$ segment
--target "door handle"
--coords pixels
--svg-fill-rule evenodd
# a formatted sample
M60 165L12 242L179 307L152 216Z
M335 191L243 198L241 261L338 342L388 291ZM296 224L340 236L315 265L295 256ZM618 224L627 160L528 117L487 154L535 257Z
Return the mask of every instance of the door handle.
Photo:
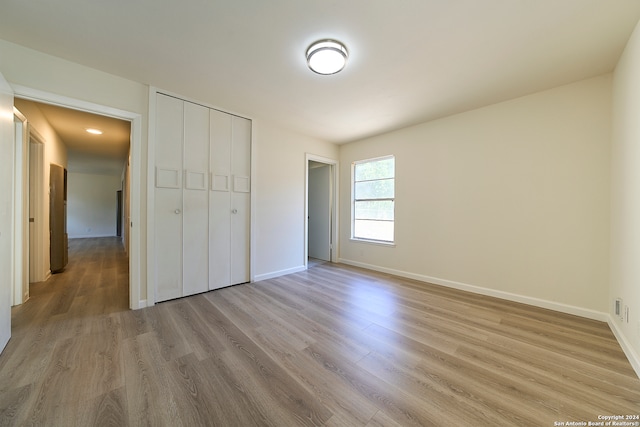
M234 214L237 214L238 212L238 210L237 209L233 209L231 212Z
M181 212L181 210L179 209L175 209L174 213L176 214L180 214Z

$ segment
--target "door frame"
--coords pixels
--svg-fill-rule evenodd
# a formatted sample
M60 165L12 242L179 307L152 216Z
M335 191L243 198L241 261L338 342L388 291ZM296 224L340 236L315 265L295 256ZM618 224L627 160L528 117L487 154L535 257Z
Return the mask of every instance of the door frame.
M34 213L33 217L42 218L43 206L42 200L44 196L42 179L44 171L43 138L20 111L14 107L15 140L14 197L14 228L16 235L14 240L15 272L12 290L12 305L21 305L29 299L29 287L32 277L37 281L43 281L49 278L44 266L44 221L40 220L35 223L35 231L31 229L31 213ZM31 202L31 190L41 196ZM35 161L37 165L36 169L31 166ZM37 241L31 246L32 237ZM32 251L39 249L31 258Z
M11 306L23 304L28 297L29 266L28 262L29 244L28 220L29 214L29 206L28 193L24 192L14 194L14 231L15 235L13 252L16 262L11 293ZM26 117L14 106L13 110L14 116L14 154L15 158L14 177L15 188L29 188L29 131ZM18 265L18 259L23 261Z
M141 243L141 214L142 163L141 159L142 151L142 131L143 123L141 114L77 99L31 88L13 84L14 96L32 101L50 104L62 107L125 120L131 122L130 150L131 167L130 199L130 215L128 227L130 231L129 276L129 308L134 309L146 307L147 301L141 299L142 288L141 275L141 254L142 250ZM16 269L22 267L22 257L17 256L14 261ZM16 197L22 197L23 188L15 188Z
M29 263L29 282L38 282L47 280L51 274L50 270L45 270L45 260L48 255L45 249L45 239L44 200L45 196L44 185L44 148L45 140L39 133L34 126L27 122L29 133L29 185L23 190L29 193L29 210L26 214L34 213L34 218L39 218L34 224L33 231L29 227L29 257L25 262ZM31 204L31 194L32 190L36 196Z
M339 209L338 202L339 198L338 179L338 160L316 155L309 153L305 153L305 194L304 217L304 268L308 269L308 235L309 195L309 162L312 161L329 165L330 167L331 191L331 262L336 263L338 262L339 235L338 231L339 227L337 216Z

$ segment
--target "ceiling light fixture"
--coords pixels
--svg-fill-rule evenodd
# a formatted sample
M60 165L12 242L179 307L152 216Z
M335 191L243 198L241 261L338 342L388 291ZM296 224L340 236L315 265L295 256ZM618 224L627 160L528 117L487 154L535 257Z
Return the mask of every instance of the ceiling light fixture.
M316 41L306 50L306 57L309 68L316 73L323 75L329 75L337 73L343 69L346 64L348 56L348 52L345 46L339 41L328 39Z
M88 128L87 127L86 132L96 135L100 135L104 133L101 130L92 128Z

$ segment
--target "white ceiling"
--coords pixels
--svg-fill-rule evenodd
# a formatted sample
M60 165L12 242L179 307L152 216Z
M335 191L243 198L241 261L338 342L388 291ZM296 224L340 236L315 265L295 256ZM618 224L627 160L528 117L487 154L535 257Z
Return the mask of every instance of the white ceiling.
M337 143L342 143L565 84L612 71L640 15L639 0L196 0L165 1L149 0L4 0L0 9L0 38L120 76L167 90L249 117L267 119L298 132ZM315 75L306 66L304 51L315 39L334 38L345 43L351 54L344 72L331 76Z
M87 173L109 175L121 175L128 154L130 143L130 122L56 106L19 99L15 99L15 106L20 110L23 105L33 104L40 110L67 148L68 161L67 168L69 172ZM88 128L103 130L103 135L95 135L85 132Z

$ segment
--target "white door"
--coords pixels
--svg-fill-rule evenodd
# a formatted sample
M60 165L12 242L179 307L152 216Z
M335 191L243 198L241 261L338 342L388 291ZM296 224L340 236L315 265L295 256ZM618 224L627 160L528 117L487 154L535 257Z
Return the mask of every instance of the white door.
M12 254L14 231L12 216L12 201L14 186L14 157L13 90L0 73L0 153L3 153L0 157L0 352L4 349L11 336L11 289L13 282L13 272L14 262Z
M211 206L209 233L210 250L209 257L210 279L209 290L217 289L231 284L231 275L230 271L231 259L230 245L231 239L231 229L229 225L231 221L231 160L232 116L215 110L210 110L210 123L211 149L210 153L211 175L210 208Z
M308 257L329 261L331 257L331 165L317 165L314 167L309 166L308 187Z
M157 94L156 122L155 185L155 221L154 238L156 285L156 302L250 281L250 227L251 121L168 96Z
M209 289L208 269L209 255L208 227L209 223L209 196L208 192L209 172L209 109L189 102L184 102L184 173L183 198L183 296L204 292Z
M156 301L161 301L182 297L182 247L183 243L182 222L183 203L182 198L182 173L183 105L183 101L167 96L157 95L157 110L155 192L155 228L154 232L155 244Z
M251 173L251 120L233 116L232 123L231 172L233 177L231 207L231 267L231 284L238 284L250 281L250 209Z
M37 140L31 134L32 129L30 129L29 158L29 282L31 283L44 281L46 277L45 264L45 246L44 241L45 237L44 204L45 191L44 190L44 143Z
M210 290L226 286L243 283L250 281L250 210L251 170L251 120L212 110L210 114L211 132L211 181L210 204L211 208L210 223Z

